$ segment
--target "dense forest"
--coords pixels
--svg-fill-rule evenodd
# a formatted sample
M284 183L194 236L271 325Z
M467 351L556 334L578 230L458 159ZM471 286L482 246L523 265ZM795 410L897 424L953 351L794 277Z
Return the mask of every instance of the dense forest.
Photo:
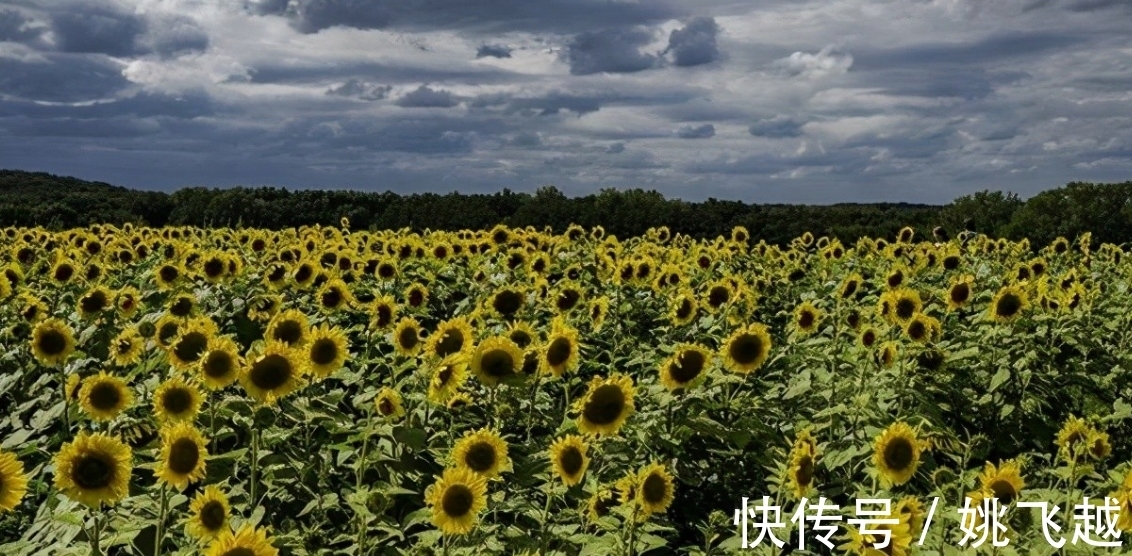
M98 222L121 224L127 222L152 225L240 226L278 229L309 224L335 225L345 215L355 229L486 229L498 223L562 230L572 222L589 227L598 225L621 237L638 234L651 227L668 226L671 231L698 237L721 235L735 226L745 226L754 238L781 244L808 231L851 242L862 236L891 237L903 226L911 226L926 233L937 227L950 235L965 229L1000 237L1046 242L1058 236L1071 237L1089 230L1096 241L1119 243L1132 241L1132 181L1117 184L1071 183L1024 200L1012 193L985 191L963 196L944 206L893 203L814 205L756 204L713 199L696 203L667 198L655 191L606 189L594 194L571 198L549 185L532 194L506 190L492 194L409 194L330 190L288 190L274 187L184 188L171 194L139 190L47 174L0 169L0 225L39 225L54 229L82 226Z

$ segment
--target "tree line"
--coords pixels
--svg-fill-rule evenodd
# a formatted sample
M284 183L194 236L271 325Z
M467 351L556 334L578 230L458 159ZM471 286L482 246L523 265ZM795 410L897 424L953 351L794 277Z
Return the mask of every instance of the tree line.
M1074 182L1023 201L1017 194L988 190L960 197L946 205L887 203L816 205L755 204L715 199L697 202L668 199L656 191L604 189L593 194L570 198L551 185L530 193L503 190L492 194L367 192L336 190L289 190L273 187L183 188L172 193L145 191L43 173L0 169L0 225L33 226L61 229L98 223L222 227L249 227L278 229L317 224L336 226L344 215L355 229L387 229L438 230L487 229L501 222L514 227L548 227L560 233L572 222L587 227L599 226L621 238L639 234L651 227L667 226L672 232L708 238L727 233L735 226L745 226L753 238L782 245L806 231L852 243L859 237L893 237L902 226L911 226L927 236L938 227L937 234L952 235L965 230L1042 243L1091 231L1095 240L1116 243L1132 242L1132 181L1113 184Z

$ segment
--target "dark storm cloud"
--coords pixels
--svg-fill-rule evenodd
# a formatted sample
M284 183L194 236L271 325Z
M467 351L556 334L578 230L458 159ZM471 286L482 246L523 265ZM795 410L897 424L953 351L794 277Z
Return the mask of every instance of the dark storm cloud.
M123 75L121 65L103 56L97 55L44 53L45 62L16 60L12 58L0 57L0 95L9 96L27 100L55 102L77 102L95 100L112 96L130 85Z
M412 108L446 108L453 107L459 104L459 100L450 92L446 90L432 88L427 85L421 85L416 89L403 95L394 102L398 106Z
M0 9L0 42L6 41L23 43L33 41L39 38L46 29L33 25L33 20L27 17L19 11L8 9Z
M45 120L71 119L95 121L103 119L132 117L144 118L188 119L215 115L220 108L216 102L204 91L187 91L175 94L160 92L138 91L130 94L97 102L74 105L68 104L46 104L17 100L0 100L0 118L25 116L29 118Z
M163 56L173 56L186 53L205 51L209 45L209 37L196 21L190 18L182 16L159 16L146 21L146 30L145 35L139 38L139 46Z
M674 30L670 33L667 51L673 54L675 66L695 66L709 63L718 60L720 55L717 39L720 28L714 19L709 17L700 17L694 19L683 28Z
M676 129L675 136L683 139L697 139L710 138L715 135L715 128L713 124L703 124L698 126L690 125L685 125Z
M511 57L512 49L503 45L496 45L486 44L478 47L476 55L476 58L480 58L489 57L502 59Z
M114 56L130 56L140 52L137 43L139 38L145 30L144 21L136 15L126 12L113 3L95 3L87 4L75 4L52 14L52 27L59 49L65 52L80 53L96 53Z
M520 147L527 147L527 148L540 146L542 143L541 137L537 133L531 132L522 132L517 134L508 141L509 145Z
M1015 58L1035 57L1054 51L1061 51L1088 40L1087 36L1081 36L1068 32L1013 32L989 37L975 42L935 43L925 43L897 48L874 49L866 48L854 49L853 71L875 71L894 67L925 66L938 64L949 65L975 65L995 61L1003 61Z
M802 124L789 117L782 115L760 120L750 126L747 130L751 135L772 138L781 138L796 137L802 135Z
M362 100L371 101L381 100L387 98L392 88L390 85L379 85L362 81L356 78L352 78L342 84L332 87L326 91L327 95L355 98Z
M571 74L584 75L603 72L616 73L629 73L655 68L661 60L657 55L641 52L641 48L653 40L653 36L648 30L634 28L632 29L608 29L582 33L574 37L567 45L561 55L569 65Z
M602 98L572 95L555 91L544 96L534 97L522 97L503 94L482 95L471 100L469 106L475 108L500 109L509 114L520 114L534 116L547 116L559 114L564 111L568 111L580 116L598 111L601 106Z

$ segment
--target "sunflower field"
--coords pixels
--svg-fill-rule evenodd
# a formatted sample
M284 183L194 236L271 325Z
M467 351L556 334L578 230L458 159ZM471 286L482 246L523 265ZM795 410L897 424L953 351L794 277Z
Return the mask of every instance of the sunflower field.
M626 239L572 225L561 234L531 228L457 232L355 231L344 218L340 226L275 230L95 225L81 229L4 228L0 237L0 545L5 555L188 555L221 556L451 554L611 555L672 554L992 554L1123 553L1123 547L1078 541L1076 534L1132 533L1132 360L1132 267L1120 245L1094 245L1088 234L1041 245L968 235L947 242L921 241L912 229L850 245L806 233L784 247L753 241L742 227L714 239L694 239L660 228ZM770 501L782 511L774 542L746 549L738 518L745 499ZM836 509L831 547L815 542L790 516L821 500ZM864 530L848 522L861 499L890 499L881 530ZM1006 543L964 544L965 532L988 522L991 514L963 513L968 506L996 507L993 535ZM1087 497L1113 505L1099 521L1072 512ZM1059 548L1046 541L1051 523L1069 541ZM1057 505L1061 513L1046 516L1033 502Z

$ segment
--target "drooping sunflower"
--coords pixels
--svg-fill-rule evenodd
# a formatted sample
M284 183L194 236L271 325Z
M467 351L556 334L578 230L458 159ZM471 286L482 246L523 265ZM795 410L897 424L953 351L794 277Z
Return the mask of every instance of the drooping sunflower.
M822 317L822 312L809 301L805 301L796 308L794 312L794 326L801 334L811 334L818 330Z
M179 376L174 376L161 384L153 394L153 411L159 423L170 423L183 421L192 422L200 410L201 402L201 396L196 386L188 382Z
M71 328L61 320L55 318L51 318L38 322L33 330L30 344L33 354L40 363L47 366L55 367L65 362L75 349L75 339Z
M305 343L308 337L310 325L307 316L302 312L296 309L288 309L276 315L269 323L264 337L269 341L277 341L292 346L300 346Z
M132 450L118 438L100 432L93 434L83 430L73 441L63 445L55 458L55 487L69 498L89 507L97 508L102 504L115 504L128 494L130 477L132 470Z
M429 298L429 291L427 287L422 284L416 283L407 287L404 292L405 305L413 309L421 309L426 306Z
M902 485L911 479L919 465L922 449L922 443L917 437L915 431L905 422L899 421L892 424L878 436L874 444L873 462L885 487Z
M405 317L400 320L394 330L393 335L393 344L396 351L400 354L406 356L414 356L421 350L422 344L420 335L421 328L417 320L411 317Z
M1071 414L1057 435L1056 442L1061 456L1067 460L1073 460L1083 455L1088 449L1088 440L1094 434L1095 430L1088 422Z
M922 313L917 313L908 321L904 328L904 332L909 339L922 344L930 342L938 336L940 332L940 324L938 320Z
M110 350L111 362L116 366L122 367L132 365L138 362L141 358L145 343L144 339L135 327L131 327L123 330L111 341Z
M524 361L523 351L512 341L507 336L495 336L484 341L477 345L472 355L471 368L479 380L488 386L496 386L500 381L519 374L522 368Z
M472 398L465 393L458 391L448 399L446 406L449 410L458 411L471 406L474 405Z
M889 341L882 344L875 353L875 358L877 362L881 367L886 369L891 368L896 361L899 354L896 341Z
M641 470L638 474L636 493L636 503L646 517L653 514L665 512L672 502L674 497L674 482L673 478L666 468L660 464L654 463Z
M679 389L687 389L696 384L704 377L709 369L713 359L713 354L706 348L698 344L679 344L671 356L660 365L660 381L670 392Z
M561 319L555 319L545 345L541 353L540 368L542 372L552 376L559 377L576 368L580 357L577 330L567 325Z
M997 466L989 462L986 463L983 471L979 478L982 490L986 496L997 498L1000 504L1005 506L1018 499L1024 486L1024 481L1021 475L1019 463L1015 460L1009 460Z
M240 381L250 397L262 404L273 405L280 398L296 390L302 385L307 370L303 364L304 358L301 353L281 342L268 342L261 354L247 361L239 376Z
M478 516L487 505L487 483L483 477L465 468L447 468L437 482L427 488L425 495L426 502L431 506L432 523L446 535L463 535L473 530L477 524Z
M626 375L615 375L607 378L595 377L590 381L586 394L575 402L574 409L578 414L577 421L578 430L587 435L615 435L634 410L634 396L635 392L632 378Z
M308 340L302 348L311 371L317 378L326 378L343 366L349 357L347 337L341 329L324 324L311 330Z
M993 299L989 308L989 314L992 319L997 322L1008 322L1013 320L1022 314L1029 306L1028 295L1024 290L1015 286L1003 286Z
M1095 460L1101 460L1106 458L1111 454L1112 450L1108 433L1102 431L1094 430L1087 440L1088 447L1087 451L1090 457Z
M0 514L14 510L27 492L27 477L24 472L23 464L11 453L0 451Z
M94 420L103 422L112 420L120 414L132 403L133 397L132 393L125 381L118 377L103 372L85 379L79 393L80 403L84 411L91 416Z
M246 522L237 532L225 531L212 541L209 545L205 556L278 556L278 550L272 546L273 541L264 530L256 528Z
M465 317L457 317L438 324L436 331L429 338L425 348L426 353L442 359L450 355L462 353L470 349L474 340L473 328Z
M796 442L790 454L789 464L787 470L787 483L795 498L799 500L805 498L812 488L817 464L817 456L816 445L805 442Z
M202 434L188 422L180 422L166 427L162 432L162 446L156 476L159 480L182 491L189 483L200 481L205 475L207 453L206 442Z
M563 482L568 487L573 486L580 483L591 460L587 457L588 444L580 435L569 435L559 438L552 444L549 450L549 455L553 471Z
M402 397L398 391L389 387L384 387L375 398L374 404L377 411L382 417L394 419L399 419L405 415Z
M226 532L230 532L229 522L230 506L227 497L221 489L214 485L209 485L194 497L189 506L189 516L186 526L187 534L205 542L214 540Z
M601 296L590 301L588 307L588 313L591 325L591 330L598 333L602 328L609 310L610 302L607 297Z
M747 374L759 369L766 361L772 346L769 332L763 324L753 323L746 327L740 328L733 332L723 345L720 356L726 367L736 373Z
M198 374L203 385L210 390L218 390L231 384L238 379L243 363L238 347L232 339L225 337L214 337L210 341L205 352L200 358L198 366Z
M468 367L463 354L454 354L446 357L434 366L429 383L427 396L431 402L442 405L446 403L464 383L467 377Z
M476 431L470 431L457 441L452 450L452 459L456 466L465 468L487 479L491 479L497 476L502 472L511 470L511 463L508 453L508 445L496 431L482 428Z

